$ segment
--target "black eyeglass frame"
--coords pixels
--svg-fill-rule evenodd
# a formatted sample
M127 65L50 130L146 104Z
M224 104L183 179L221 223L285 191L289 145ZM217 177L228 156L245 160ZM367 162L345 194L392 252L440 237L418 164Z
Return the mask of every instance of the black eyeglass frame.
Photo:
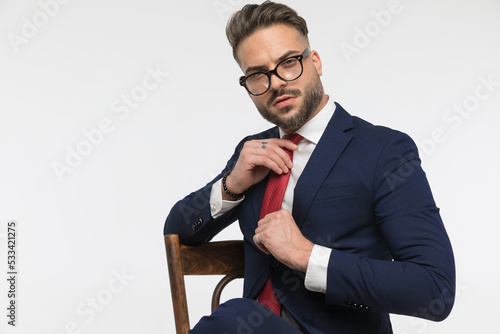
M259 96L264 94L270 89L271 85L271 74L275 75L280 79L288 82L296 80L303 74L303 66L302 62L303 58L307 57L311 52L310 47L307 47L301 55L294 56L288 57L279 62L274 69L267 72L261 71L253 73L247 76L243 76L239 78L239 84L244 87L251 95L255 96ZM295 78L290 80L282 78L277 72L279 66L286 61L291 59L297 59L301 66L301 71L299 75ZM257 74L263 74L267 76L269 81L269 85L263 93L255 94L250 91L246 85L246 80L250 77Z

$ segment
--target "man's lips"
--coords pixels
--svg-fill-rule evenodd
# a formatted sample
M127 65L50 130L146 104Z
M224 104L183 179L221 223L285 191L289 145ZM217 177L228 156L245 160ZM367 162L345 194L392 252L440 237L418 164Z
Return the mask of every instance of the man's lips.
M295 102L296 98L297 97L291 96L281 96L277 98L276 98L273 104L275 106L280 109L291 105Z

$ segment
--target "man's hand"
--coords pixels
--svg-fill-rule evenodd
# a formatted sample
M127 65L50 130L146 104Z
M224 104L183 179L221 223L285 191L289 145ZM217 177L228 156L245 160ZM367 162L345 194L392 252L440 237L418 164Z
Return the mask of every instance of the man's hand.
M289 211L285 210L280 210L267 215L258 222L258 227L255 231L253 239L255 243L261 250L267 254L272 254L278 260L286 265L290 268L299 270L305 273L306 272L309 260L314 244L303 236Z
M284 139L273 138L267 139L247 141L244 145L234 168L226 180L226 185L229 191L235 194L241 194L253 185L264 179L271 169L278 174L287 173L293 166L293 164L284 148L293 151L297 149L297 145L293 144L290 140ZM235 200L228 195L222 190L223 200ZM261 144L265 141L265 145Z

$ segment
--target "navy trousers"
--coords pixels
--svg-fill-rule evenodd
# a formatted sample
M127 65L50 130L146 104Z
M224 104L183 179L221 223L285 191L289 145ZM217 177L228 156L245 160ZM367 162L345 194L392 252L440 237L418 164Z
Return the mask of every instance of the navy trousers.
M303 334L298 330L289 324L284 320L269 309L255 300L243 298L232 299L222 304L209 316L203 317L193 329L188 332L192 334L257 334L274 333Z

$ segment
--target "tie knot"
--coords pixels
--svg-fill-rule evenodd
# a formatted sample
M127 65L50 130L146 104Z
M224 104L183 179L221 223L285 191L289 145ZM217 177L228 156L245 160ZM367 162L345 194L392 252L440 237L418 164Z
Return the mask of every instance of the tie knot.
M288 134L284 136L283 135L283 139L287 139L291 141L295 144L297 145L303 138L300 134L295 133L293 134Z

